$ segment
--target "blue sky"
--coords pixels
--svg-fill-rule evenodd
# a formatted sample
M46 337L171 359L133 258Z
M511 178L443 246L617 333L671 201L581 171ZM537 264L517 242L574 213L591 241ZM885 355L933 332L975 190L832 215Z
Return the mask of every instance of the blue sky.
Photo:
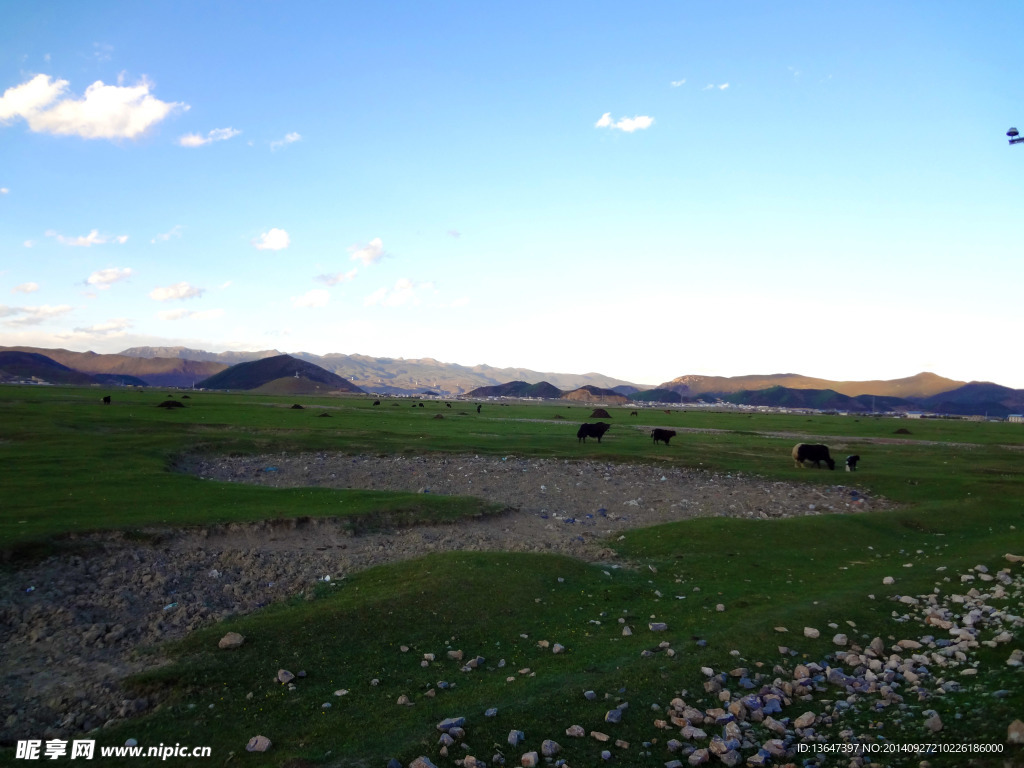
M112 352L138 345L349 353L574 372L593 371L652 385L680 376L791 372L836 379L896 378L926 371L1024 388L1020 359L1024 146L1008 147L1004 131L1024 119L1024 7L1018 2L955 3L699 2L604 3L78 2L0 2L0 343Z

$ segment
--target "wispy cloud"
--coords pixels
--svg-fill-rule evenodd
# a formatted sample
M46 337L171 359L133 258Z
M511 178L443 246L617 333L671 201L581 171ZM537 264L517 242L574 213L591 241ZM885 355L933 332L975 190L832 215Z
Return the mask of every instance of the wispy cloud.
M106 62L111 60L113 54L114 48L112 45L104 43L93 43L93 58L99 62Z
M283 139L276 141L272 141L270 144L271 151L275 151L289 144L301 141L303 136L296 132L287 133Z
M291 301L294 308L304 308L325 307L329 302L329 292L324 289L313 289L298 297L292 297Z
M448 229L446 234L451 237L457 239L461 237L461 232L453 229Z
M88 87L80 100L68 95L68 80L53 80L49 75L40 74L20 85L7 89L0 99L0 122L8 122L17 118L24 119L33 132L80 136L87 139L110 139L133 138L139 136L174 112L188 109L188 105L180 102L162 102L150 93L152 84L144 77L134 86L108 85L98 80Z
M155 235L150 243L165 242L172 238L181 238L183 227L180 225L175 225L170 231Z
M327 284L329 286L334 286L341 283L350 281L354 279L358 273L358 269L353 269L348 272L332 274L322 274L315 277L313 280Z
M371 306L377 305L381 306L395 307L407 304L419 305L421 295L434 290L434 286L432 282L415 283L407 278L400 278L393 288L384 287L367 296L364 300L364 306Z
M200 134L193 133L182 136L178 139L178 144L183 147L193 148L202 146L219 141L227 140L239 135L242 131L227 127L229 128L215 129L210 131L204 136Z
M104 235L100 235L97 229L92 229L87 236L70 237L62 235L53 230L47 230L46 236L53 237L62 244L75 247L90 247L93 245L112 243L125 244L129 238L128 235L120 235L116 236Z
M674 88L680 87L686 83L686 79L680 79L682 80L672 81L670 82L670 86Z
M39 284L34 282L26 282L12 288L10 293L22 293L29 294L38 291L40 288Z
M177 309L173 310L158 311L157 316L158 318L166 321L191 320L205 321L217 319L224 316L227 313L222 309L198 310Z
M272 250L274 251L286 249L290 244L290 237L285 230L278 228L273 228L268 231L260 235L252 241L253 245L259 250Z
M11 327L41 324L46 321L66 314L72 311L73 307L69 305L52 306L48 305L16 307L0 305L0 318L4 318L3 323Z
M94 272L87 278L86 283L95 287L100 290L104 290L109 289L112 284L119 281L127 279L133 274L131 268L110 268Z
M716 85L712 83L708 84L702 90L706 91L718 89L719 90L725 90L730 87L728 82L722 84Z
M116 319L112 319L106 322L84 327L77 327L73 329L74 332L98 337L107 336L114 336L122 334L133 326L131 321L125 318L120 318Z
M0 195L5 195L9 194L9 189L5 187L0 187Z
M351 260L362 262L364 266L369 266L376 262L386 255L381 238L374 238L366 245L353 245L348 248L351 254Z
M655 118L648 116L636 116L632 118L621 118L615 122L611 117L611 113L604 113L600 119L595 123L595 127L602 128L608 128L614 130L620 130L624 132L629 133L648 128L653 124Z
M200 297L205 293L205 289L199 288L191 285L184 281L173 285L164 287L158 287L149 293L150 298L159 301L183 300Z

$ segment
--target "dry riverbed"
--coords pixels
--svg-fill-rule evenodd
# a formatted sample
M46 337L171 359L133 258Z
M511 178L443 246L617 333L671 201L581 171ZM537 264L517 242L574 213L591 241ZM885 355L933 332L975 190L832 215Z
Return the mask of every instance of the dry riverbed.
M505 514L446 525L427 525L355 536L336 520L303 518L299 509L294 520L146 532L142 537L113 532L76 538L74 552L0 573L0 709L8 714L0 727L0 745L21 738L65 737L147 711L155 702L126 696L119 683L126 675L160 664L158 645L231 614L244 614L303 591L326 576L336 579L370 566L452 550L552 552L592 561L615 558L607 544L626 530L696 517L719 516L767 519L813 514L850 513L888 508L890 503L838 482L852 482L856 476L835 473L836 485L823 487L687 469L601 462L463 455L403 457L314 453L310 454L186 460L180 468L209 480L286 487L356 488L476 496L507 507Z

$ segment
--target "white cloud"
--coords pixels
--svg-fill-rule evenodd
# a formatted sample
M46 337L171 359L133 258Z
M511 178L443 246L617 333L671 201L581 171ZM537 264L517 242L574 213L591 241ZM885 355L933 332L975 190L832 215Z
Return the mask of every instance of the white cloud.
M35 245L34 241L30 240L25 240L22 245L26 248L31 248Z
M381 238L373 238L368 245L353 245L348 248L351 254L351 260L357 260L362 262L364 266L368 266L374 263L386 255Z
M32 293L38 291L40 287L36 282L27 282L12 288L11 293Z
M719 90L724 90L729 88L729 83L725 83L718 86Z
M151 240L151 243L156 243L159 241L165 242L172 238L180 238L182 235L182 231L183 227L180 225L175 225L171 230L166 233L158 234Z
M610 113L604 113L600 119L595 123L595 127L604 128L606 127L615 130L621 130L628 133L643 129L649 128L654 122L654 118L647 116L636 116L632 118L621 118L617 121L613 121Z
M325 307L329 302L329 292L324 289L314 289L301 296L297 297L292 297L292 304L294 308L317 307Z
M48 305L19 307L10 307L0 304L0 318L14 318L10 320L4 320L4 325L13 326L36 325L68 313L72 311L73 307L69 305L52 306Z
M197 287L192 286L187 282L181 282L170 286L159 287L150 292L149 297L158 301L183 300L202 296L205 290Z
M188 109L188 105L178 102L163 102L151 95L149 82L144 76L135 86L107 85L100 81L95 82L87 88L81 100L67 94L68 80L53 80L50 76L40 74L23 84L7 89L0 99L0 121L8 122L16 118L25 119L31 131L61 135L76 135L88 139L113 139L137 137L175 111Z
M259 250L274 250L274 251L286 249L290 244L290 238L288 234L285 230L277 228L272 228L267 232L263 233L257 238L252 241L253 245Z
M110 268L93 272L86 280L87 284L94 286L101 290L108 289L114 283L129 278L132 273L131 268Z
M338 273L331 275L325 274L319 275L314 278L316 281L325 283L329 286L334 286L341 283L350 281L355 278L358 272L358 269L353 269L345 273Z
M289 144L297 142L302 140L302 136L296 132L292 132L287 134L282 140L276 141L272 141L270 144L271 151L275 151L280 148Z
M174 321L185 319L203 321L207 321L223 317L226 313L224 309L198 310L174 309L176 310L161 311L157 313L157 317L163 320Z
M685 84L687 80L683 79L676 81L672 81L670 82L670 86L674 88L679 87Z
M128 235L111 236L107 235L100 235L97 229L92 229L88 235L75 237L69 237L61 235L53 230L48 230L45 234L50 237L54 237L59 242L65 245L79 247L89 247L93 245L104 244L114 242L120 244L126 243L129 238ZM26 247L32 247L27 244L31 241L26 241Z
M433 282L414 283L406 278L400 278L392 289L384 288L379 289L364 299L364 306L371 306L376 305L394 307L410 304L416 305L420 303L420 294L434 290Z
M9 194L9 189L5 187L0 187L0 195L5 195Z
M717 89L720 90L724 90L729 88L729 83L727 82L716 86L714 83L710 83L701 90L705 91Z
M108 336L121 334L133 326L131 321L125 318L119 318L110 320L106 322L86 327L78 327L73 329L73 332L96 336Z
M187 134L179 138L178 143L180 146L192 148L201 146L215 142L227 140L239 135L242 131L230 128L215 129L208 132L205 137L200 134Z

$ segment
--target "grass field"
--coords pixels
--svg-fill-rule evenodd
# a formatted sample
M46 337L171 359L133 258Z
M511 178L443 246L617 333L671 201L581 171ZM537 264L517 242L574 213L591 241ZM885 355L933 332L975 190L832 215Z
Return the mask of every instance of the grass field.
M891 596L962 592L959 576L980 563L995 571L1008 566L1003 553L1024 554L1024 426L999 423L672 411L610 409L612 428L602 443L577 444L574 430L591 408L544 403L505 405L426 402L424 409L393 399L276 397L195 392L177 409L156 408L166 392L0 386L0 457L3 473L0 537L9 567L70 545L66 535L96 530L161 528L306 515L346 515L377 526L403 519L441 520L493 511L480 500L382 492L260 488L200 481L173 469L187 453L236 454L334 450L375 454L449 452L663 463L810 483L856 484L902 504L896 511L767 521L709 518L636 531L608 544L636 566L612 569L555 556L449 553L361 572L333 588L311 585L306 597L199 631L169 649L176 663L132 680L133 689L165 698L159 711L101 732L98 743L210 745L215 764L382 766L393 756L406 765L421 754L444 766L469 754L456 748L446 760L438 757L436 722L463 715L473 755L486 761L500 751L511 766L545 739L557 739L569 767L603 764L601 749L611 750L614 765L661 766L672 759L666 744L679 733L653 726L678 694L700 708L719 706L700 668L726 671L742 666L774 678L773 666L817 661L825 667L835 631L846 632L853 643L919 637L929 632L899 619L906 611ZM1011 649L1024 647L1021 628L1011 643L976 649L977 676L935 670L961 682L961 691L880 711L854 709L827 731L831 740L845 727L883 743L1001 744L1004 755L940 754L927 757L934 766L1022 764L1021 748L1005 744L1008 723L1024 716L1024 672L1005 663ZM795 469L788 451L809 436L864 459L857 475ZM788 708L780 717L822 710L845 695L836 688ZM655 450L638 424L683 429L668 450ZM630 744L627 748L567 737L565 728L577 723ZM280 667L309 672L292 691L270 681ZM217 651L216 640L230 629L250 639L236 652ZM472 673L445 656L453 648L486 660ZM259 732L275 742L267 754L246 753L244 745ZM917 765L923 757L889 754L876 758L881 765ZM938 712L945 727L936 735L923 730L926 709ZM621 724L603 724L606 711L627 701ZM1001 604L1008 613L1024 613L1019 589ZM513 749L506 739L513 728L526 733L525 743ZM641 655L665 640L676 654ZM650 620L668 623L664 635L647 631ZM817 641L801 636L804 625L822 629ZM566 647L560 655L537 644L542 640ZM898 587L882 586L884 576L898 576ZM420 666L425 652L437 655L433 664ZM400 695L410 696L414 706L395 705ZM780 654L779 644L793 647L798 655ZM636 630L625 638L619 618ZM847 765L830 756L823 765Z

